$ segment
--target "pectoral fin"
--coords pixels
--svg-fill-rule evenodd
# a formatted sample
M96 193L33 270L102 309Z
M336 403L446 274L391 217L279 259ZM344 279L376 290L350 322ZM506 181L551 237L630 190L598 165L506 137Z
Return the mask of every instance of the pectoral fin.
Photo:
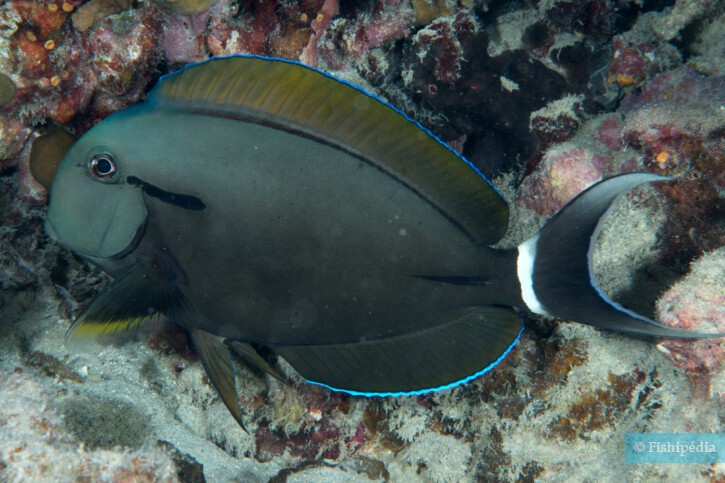
M143 325L150 323L161 322L164 314L168 315L179 311L185 304L185 297L173 280L169 280L157 273L151 263L139 262L104 289L81 313L66 333L66 343L70 345L79 345L91 340L102 343L114 343L123 342L133 337Z
M200 330L190 331L193 342L207 375L231 414L245 432L248 432L242 420L241 410L239 406L239 400L235 385L235 375L231 356L223 338Z

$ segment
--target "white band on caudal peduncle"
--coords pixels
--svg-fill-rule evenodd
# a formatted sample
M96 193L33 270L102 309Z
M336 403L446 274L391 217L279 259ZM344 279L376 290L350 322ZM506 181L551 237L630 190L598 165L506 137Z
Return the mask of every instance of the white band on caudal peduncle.
M539 236L537 235L523 243L518 247L517 272L521 288L521 295L529 310L534 313L541 315L550 315L539 301L534 290L533 279L534 265L536 254L536 248Z

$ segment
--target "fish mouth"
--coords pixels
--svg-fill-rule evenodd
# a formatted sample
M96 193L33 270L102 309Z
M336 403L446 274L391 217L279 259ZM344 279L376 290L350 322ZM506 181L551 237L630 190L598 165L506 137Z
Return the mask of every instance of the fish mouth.
M147 223L147 218L144 222L139 225L133 238L128 246L123 250L116 254L109 257L103 258L103 260L118 260L124 258L134 251L135 251L144 235L146 231Z
M147 223L147 219L139 225L133 238L129 244L122 250L116 254L105 257L100 257L81 248L75 247L63 242L60 238L51 220L46 218L45 227L46 233L51 239L83 257L98 261L106 261L119 260L131 254L139 245L146 231Z

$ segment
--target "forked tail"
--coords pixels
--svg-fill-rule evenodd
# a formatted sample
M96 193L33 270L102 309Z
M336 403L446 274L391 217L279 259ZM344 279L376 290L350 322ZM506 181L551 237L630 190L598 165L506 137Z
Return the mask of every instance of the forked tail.
M592 251L600 231L603 218L617 198L627 191L643 183L655 181L665 181L669 179L647 173L631 173L611 177L591 187L579 195L553 217L538 234L519 246L518 273L524 300L531 312L567 319L613 331L659 337L686 338L721 337L725 334L709 334L671 328L626 309L613 301L596 286L592 270Z

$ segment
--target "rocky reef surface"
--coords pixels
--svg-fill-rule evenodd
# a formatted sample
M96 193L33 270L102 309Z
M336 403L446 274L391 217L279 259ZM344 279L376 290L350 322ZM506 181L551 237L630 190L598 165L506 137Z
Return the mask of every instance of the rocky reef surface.
M166 329L139 342L78 352L64 347L64 334L77 312L109 279L48 239L43 230L47 193L30 172L29 163L40 136L60 126L78 136L111 113L143 99L158 77L190 62L241 52L297 59L356 83L405 110L476 164L504 193L513 211L512 229L502 244L515 247L586 186L611 174L644 170L674 178L627 194L610 214L594 253L596 277L607 293L622 304L678 328L725 332L725 52L725 3L709 1L503 0L395 0L381 1L291 0L280 2L189 0L10 0L0 6L0 329L0 481L227 481L509 480L668 479L675 481L723 481L723 465L624 465L625 432L725 432L725 341L640 341L562 321L544 320L523 313L527 329L515 350L493 371L457 388L416 397L359 399L307 384L280 360L286 384L239 367L237 380L249 435L238 427L210 386L183 330Z

